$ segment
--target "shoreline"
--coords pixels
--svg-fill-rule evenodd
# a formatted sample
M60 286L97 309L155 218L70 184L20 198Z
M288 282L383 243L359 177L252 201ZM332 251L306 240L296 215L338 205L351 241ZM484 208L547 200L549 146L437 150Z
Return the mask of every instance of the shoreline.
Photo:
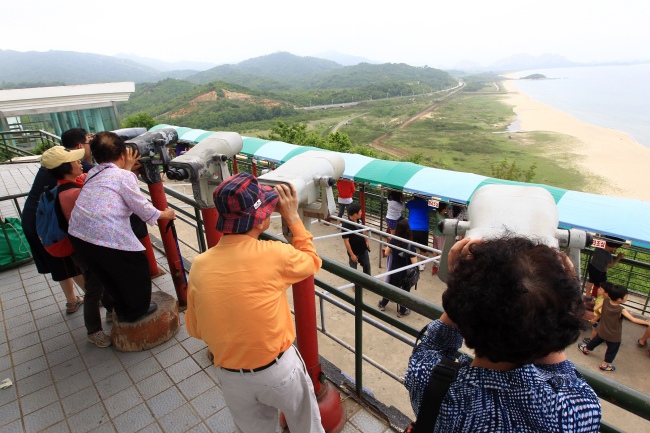
M519 122L519 131L525 132L544 131L557 133L573 137L582 145L569 151L576 156L575 164L584 172L601 178L604 182L600 194L650 201L650 189L646 187L650 182L650 149L637 142L623 132L587 123L559 110L536 101L519 89L513 81L505 79L502 83L508 92L501 101L512 106Z

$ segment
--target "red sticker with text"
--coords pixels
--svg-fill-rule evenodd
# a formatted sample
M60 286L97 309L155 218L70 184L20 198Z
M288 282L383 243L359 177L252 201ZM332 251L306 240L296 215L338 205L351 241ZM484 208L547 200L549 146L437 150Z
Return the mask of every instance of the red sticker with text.
M594 239L592 245L593 247L604 248L606 247L606 241L601 239Z
M439 206L439 201L437 200L431 199L429 200L428 201L428 206L431 207L436 208L436 210Z

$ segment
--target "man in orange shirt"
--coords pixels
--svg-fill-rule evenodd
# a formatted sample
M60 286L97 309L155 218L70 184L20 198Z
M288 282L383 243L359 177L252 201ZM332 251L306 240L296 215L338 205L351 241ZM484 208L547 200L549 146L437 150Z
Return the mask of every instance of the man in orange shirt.
M196 257L189 276L186 326L190 335L206 342L213 356L221 389L238 431L247 433L274 432L278 421L278 409L284 413L289 429L296 432L324 432L312 384L303 361L293 343L296 335L286 293L287 287L317 273L322 263L312 242L313 237L305 228L298 214L298 199L293 187L279 185L275 189L260 185L255 177L247 173L240 173L229 178L215 190L214 199L219 216L216 226L224 235L217 245ZM260 234L269 228L271 215L276 206L293 234L292 245L277 241L259 241Z

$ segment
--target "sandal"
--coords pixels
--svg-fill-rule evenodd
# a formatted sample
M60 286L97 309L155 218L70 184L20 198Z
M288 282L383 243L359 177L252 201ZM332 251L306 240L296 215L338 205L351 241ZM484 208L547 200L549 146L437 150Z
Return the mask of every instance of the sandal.
M601 365L600 364L599 369L603 371L608 371L608 372L617 370L616 369L615 366L611 365L612 364L608 364L605 366Z
M645 347L647 344L647 340L646 343L642 344L641 345L640 340L641 339L637 340L637 346L643 348L641 347Z
M587 345L583 343L579 343L578 346L578 350L582 352L583 354L587 355L591 352L587 349Z
M379 301L378 306L379 310L381 311L385 311L385 305L384 307L381 303L381 301Z
M72 303L66 303L66 314L72 314L76 312L81 306L84 302L84 297L82 296L76 296L76 302Z

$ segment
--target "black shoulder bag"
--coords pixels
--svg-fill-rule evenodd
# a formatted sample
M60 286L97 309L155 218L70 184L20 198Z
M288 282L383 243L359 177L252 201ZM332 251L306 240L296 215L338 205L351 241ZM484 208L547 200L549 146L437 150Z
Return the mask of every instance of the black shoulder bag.
M429 433L433 432L440 410L442 402L451 384L456 378L460 364L454 360L444 357L433 369L429 381L425 390L416 421L410 424L405 431L405 433ZM422 337L426 329L426 325L419 334L418 341Z

